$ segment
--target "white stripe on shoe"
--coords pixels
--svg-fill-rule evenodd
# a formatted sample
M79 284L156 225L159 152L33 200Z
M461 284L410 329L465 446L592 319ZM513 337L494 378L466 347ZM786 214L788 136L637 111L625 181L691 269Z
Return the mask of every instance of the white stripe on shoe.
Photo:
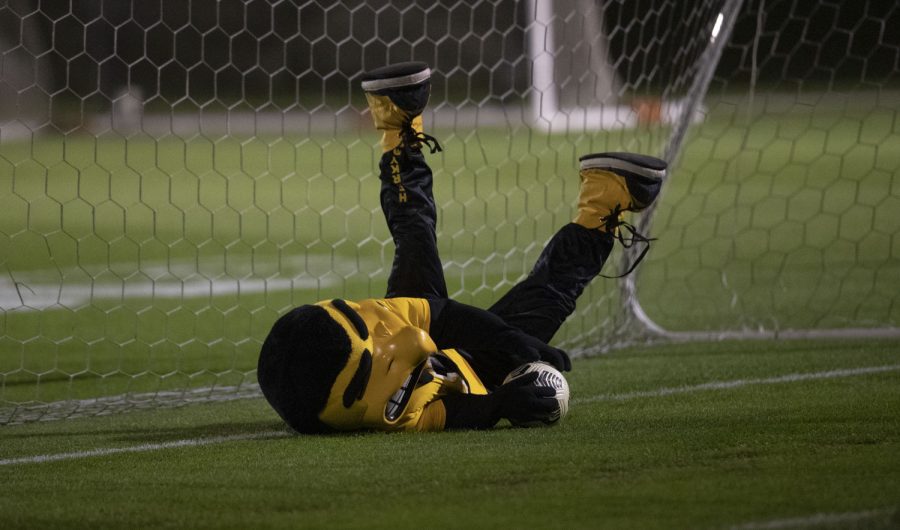
M666 175L666 169L659 170L650 168L617 158L611 157L598 157L582 160L580 163L580 170L593 169L600 169L621 170L625 171L646 177L658 179L664 179Z
M414 85L418 84L430 79L431 73L430 67L413 74L385 79L379 79L362 81L361 85L363 90L369 92Z

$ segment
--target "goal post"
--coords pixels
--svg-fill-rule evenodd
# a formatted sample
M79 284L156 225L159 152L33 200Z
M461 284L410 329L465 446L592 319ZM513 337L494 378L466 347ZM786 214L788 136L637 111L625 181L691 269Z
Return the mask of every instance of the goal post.
M661 278L626 278L625 286L639 287L632 314L650 333L663 340L707 340L777 338L899 338L895 292L900 275L896 230L900 217L887 204L896 204L897 188L886 181L896 181L899 165L896 156L887 154L898 141L896 126L898 86L896 59L900 53L900 39L881 30L900 17L896 7L873 4L798 6L785 1L747 1L735 21L734 34L723 45L715 69L697 76L689 92L703 96L706 118L689 131L683 120L673 130L664 155L677 168L666 199L640 221L642 228L664 236L651 262L662 263L671 271L679 255L690 265ZM664 309L663 298L695 308L710 305L694 326L663 324L672 311ZM729 26L729 2L724 3L722 32ZM637 341L643 340L639 325L628 330ZM695 286L690 296L684 296L684 283ZM697 91L700 82L709 82L709 88ZM706 53L718 53L714 41ZM640 295L653 290L656 299Z
M632 126L635 119L630 109L621 109L618 105L620 82L615 68L610 59L602 6L589 0L536 0L526 2L528 55L531 68L531 90L529 96L532 126L548 132L569 133L578 128L593 130Z
M0 4L0 424L257 396L255 364L261 342L275 318L294 306L328 298L381 297L394 251L379 208L374 168L380 151L359 85L361 72L392 62L420 59L433 67L433 93L424 121L446 150L431 157L439 212L439 244L452 297L486 307L524 276L553 232L574 217L578 155L607 151L633 151L664 157L673 168L654 209L631 221L656 241L640 268L622 280L595 280L553 343L579 356L647 342L785 337L900 337L900 51L898 6L876 1L807 3L788 0L618 1L560 0L478 0L470 2L163 0L144 2L45 2L17 0ZM617 247L605 272L614 273L636 256Z
M693 78L678 115L674 117L674 124L664 151L660 155L669 165L673 175L676 171L676 167L688 129L704 99L717 67L724 49L729 40L744 0L726 0L722 6L722 10L715 17L709 29L709 44L697 62ZM678 332L673 333L657 324L643 309L637 290L638 271L632 275L627 275L619 281L624 314L621 334L627 337L662 337L672 339L679 337ZM639 233L650 233L652 229L652 222L658 203L654 203L642 212L637 225ZM630 247L623 253L621 270L626 271L639 259L640 248Z

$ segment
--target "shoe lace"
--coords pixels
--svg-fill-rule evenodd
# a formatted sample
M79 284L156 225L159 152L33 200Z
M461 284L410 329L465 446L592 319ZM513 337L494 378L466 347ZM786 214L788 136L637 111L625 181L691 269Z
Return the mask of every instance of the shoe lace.
M605 278L612 279L622 278L634 271L637 266L644 258L649 250L651 241L655 241L658 238L649 238L639 233L634 225L624 221L622 215L624 211L620 205L616 205L610 214L601 218L606 230L612 234L622 245L626 249L632 248L635 244L640 243L645 245L638 256L625 272L616 276L599 275ZM621 228L628 231L628 236L623 236Z
M432 155L443 150L441 146L436 138L423 132L417 132L411 125L411 123L405 123L401 130L401 136L403 140L403 145L411 149L417 150L421 150L421 144L425 144L429 149Z

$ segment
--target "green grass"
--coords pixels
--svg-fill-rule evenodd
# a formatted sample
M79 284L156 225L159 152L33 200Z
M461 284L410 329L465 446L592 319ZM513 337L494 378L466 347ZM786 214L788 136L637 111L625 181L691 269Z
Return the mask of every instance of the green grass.
M0 295L6 303L20 295L36 309L0 310L0 401L23 402L240 383L251 379L259 344L278 315L295 305L339 295L350 299L383 294L393 250L377 202L375 133L362 132L306 137L121 137L115 134L54 136L0 143ZM658 323L672 330L771 329L897 326L900 321L900 188L895 174L900 164L900 138L890 112L854 103L757 119L750 129L735 114L716 110L693 132L677 172L663 193L652 235L659 237L641 270L638 290L644 309ZM481 128L470 131L435 129L446 151L429 159L435 170L435 194L440 205L440 247L452 296L486 307L527 272L551 233L572 218L578 183L574 161L579 154L604 150L659 150L665 129L548 136L533 131ZM579 309L556 337L556 344L574 351L604 343L620 321L617 283L599 278L580 300Z
M11 528L227 527L392 528L426 525L437 528L718 528L827 514L858 514L840 524L794 524L812 528L892 528L900 505L900 393L900 371L644 397L618 401L590 401L591 397L707 383L900 364L900 349L895 341L855 342L745 342L672 346L624 351L576 362L569 379L574 399L570 414L558 427L532 430L500 428L491 431L400 435L373 434L315 437L293 436L38 463L0 466L0 518ZM262 400L252 400L0 428L0 459L279 431L284 428Z

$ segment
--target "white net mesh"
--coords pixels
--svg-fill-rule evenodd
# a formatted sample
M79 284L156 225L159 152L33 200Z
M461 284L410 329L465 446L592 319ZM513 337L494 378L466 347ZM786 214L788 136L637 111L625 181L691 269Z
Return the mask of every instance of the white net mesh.
M766 0L747 4L725 49L705 101L707 116L691 133L689 142L677 154L680 160L676 177L671 181L652 229L662 237L639 283L639 292L654 293L643 304L653 321L671 330L699 330L736 336L817 335L886 335L896 337L900 312L900 187L900 130L897 126L900 106L900 38L888 29L900 21L897 4L872 2L820 2L807 5L788 1Z
M354 298L382 295L393 251L378 206L375 165L379 152L358 82L361 71L409 59L427 61L435 72L431 106L424 120L447 150L429 159L435 170L440 246L452 297L486 307L527 272L549 235L571 219L578 187L576 157L593 151L630 150L665 156L678 163L648 230L659 239L634 284L647 319L642 325L626 313L615 281L597 280L554 342L579 354L652 338L657 324L671 330L895 329L900 311L900 216L898 104L898 9L886 3L678 1L480 0L476 2L122 1L48 2L10 0L0 10L0 423L252 394L257 348L277 315L296 305L334 296ZM701 74L718 65L708 93Z

